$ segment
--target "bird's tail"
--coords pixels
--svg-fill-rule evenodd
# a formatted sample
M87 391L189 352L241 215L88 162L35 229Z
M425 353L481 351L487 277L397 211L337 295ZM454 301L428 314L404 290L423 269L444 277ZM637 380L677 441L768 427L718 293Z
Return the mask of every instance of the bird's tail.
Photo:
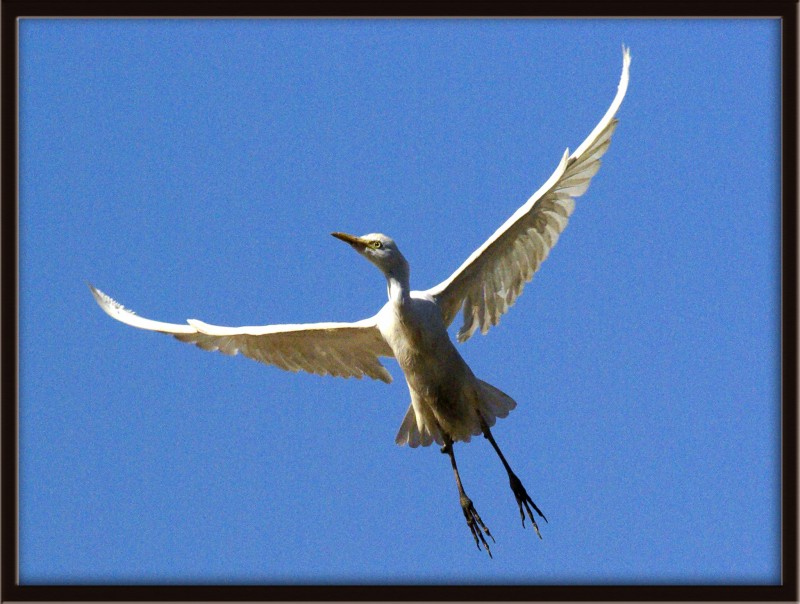
M435 442L443 445L443 440L441 435L438 430L433 434L425 423L421 431L418 425L416 413L412 402L409 407L395 439L396 444L401 445L407 444L413 448L420 446L428 446Z
M480 398L480 410L484 420L489 427L494 426L497 418L503 418L507 417L510 411L516 407L516 402L509 396L497 388L479 379L478 381L482 389L482 395ZM476 435L480 433L476 431Z
M413 402L409 407L395 439L396 443L401 446L407 444L413 448L420 446L428 446L435 442L443 444L442 436L434 422L432 428L425 421L420 428ZM516 407L516 402L509 396L495 387L479 379L478 381L480 388L478 405L481 417L488 427L494 426L497 418L506 418L510 411ZM477 435L482 434L482 425L476 420L472 434ZM470 435L468 433L454 438L457 440L470 441Z

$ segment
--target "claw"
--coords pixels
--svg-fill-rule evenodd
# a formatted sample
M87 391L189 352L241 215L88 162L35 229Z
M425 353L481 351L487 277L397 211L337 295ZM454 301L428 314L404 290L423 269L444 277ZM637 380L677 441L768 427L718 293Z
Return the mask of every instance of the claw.
M538 515L548 522L546 517L531 499L521 482L516 475L509 473L510 485L516 499L520 512L523 529L525 526L525 513L526 511L536 533L541 540L542 538L538 525L531 510L531 505Z
M491 558L493 558L490 548L483 534L484 531L495 543L495 541L489 530L484 523L468 497L464 496L461 499L462 510L469 528L472 534L478 549L481 550L481 543Z

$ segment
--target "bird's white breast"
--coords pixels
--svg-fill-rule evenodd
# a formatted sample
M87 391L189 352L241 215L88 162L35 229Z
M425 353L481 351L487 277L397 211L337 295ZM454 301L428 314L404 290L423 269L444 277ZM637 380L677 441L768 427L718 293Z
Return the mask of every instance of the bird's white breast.
M431 297L424 293L415 291L402 302L390 300L378 313L378 326L383 336L390 345L399 364L405 375L415 408L424 420L432 414L441 427L455 437L473 432L476 425L474 391L476 379L456 349L448 334L439 309Z
M423 364L428 367L428 371L434 370L443 356L447 357L450 350L456 352L444 325L439 309L433 300L420 292L412 292L410 296L402 301L390 300L381 310L378 316L378 328L393 350L396 358L404 371L426 369L417 365Z

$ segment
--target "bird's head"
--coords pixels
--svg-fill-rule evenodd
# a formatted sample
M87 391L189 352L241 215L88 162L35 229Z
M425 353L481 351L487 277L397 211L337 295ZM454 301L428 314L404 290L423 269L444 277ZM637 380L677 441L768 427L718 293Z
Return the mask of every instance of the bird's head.
M378 267L386 276L408 270L408 264L392 238L379 233L371 233L360 237L334 231L333 236L347 243L356 251Z

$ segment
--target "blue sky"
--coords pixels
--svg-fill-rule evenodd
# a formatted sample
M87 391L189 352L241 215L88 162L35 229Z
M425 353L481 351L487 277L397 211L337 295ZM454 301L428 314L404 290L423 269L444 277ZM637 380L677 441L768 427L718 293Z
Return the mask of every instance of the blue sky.
M502 582L523 583L777 583L780 577L779 384L779 22L774 20L361 20L23 20L20 26L20 576L22 583ZM328 233L381 231L394 237L411 265L412 287L425 290L447 276L549 177L566 147L577 148L604 113L617 90L623 42L632 48L631 83L610 150L556 248L499 326L459 347L475 374L515 397L519 406L492 431L508 459L547 518L541 541L521 525L504 469L484 439L454 447L466 490L496 539L493 560L477 551L462 516L448 459L435 448L396 447L393 440L410 399L399 367L387 360L394 384L287 373L240 357L225 357L113 322L91 300L87 280L146 317L174 322L190 318L226 325L355 320L373 315L386 299L383 277Z

